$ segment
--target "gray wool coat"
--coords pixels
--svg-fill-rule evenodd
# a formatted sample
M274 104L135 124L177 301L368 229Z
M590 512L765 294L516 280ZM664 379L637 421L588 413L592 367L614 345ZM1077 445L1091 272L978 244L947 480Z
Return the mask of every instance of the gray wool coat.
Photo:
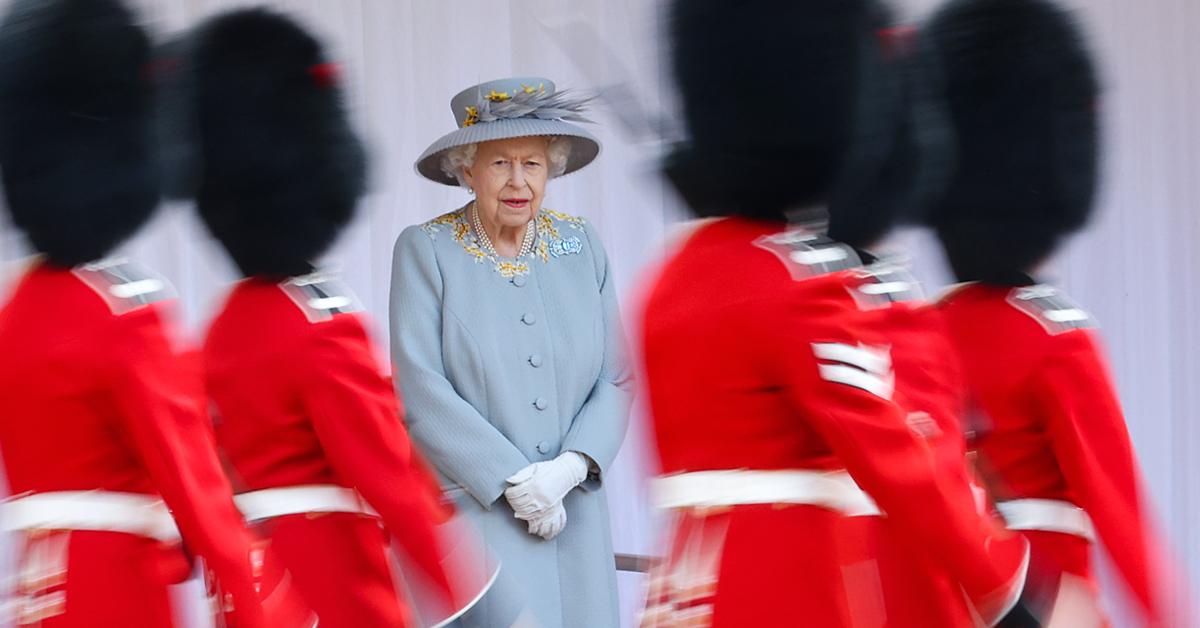
M586 220L544 209L539 212L537 237L532 254L518 260L499 259L481 248L463 208L402 232L394 249L389 318L395 378L406 409L406 423L413 439L441 474L443 485L501 561L501 580L463 623L474 626L507 626L523 608L545 628L615 628L619 625L613 551L603 479L624 437L633 391L616 297L603 246ZM588 480L565 496L567 523L564 531L550 542L529 534L503 497L505 479L531 463L549 460L568 450L583 452L597 464Z

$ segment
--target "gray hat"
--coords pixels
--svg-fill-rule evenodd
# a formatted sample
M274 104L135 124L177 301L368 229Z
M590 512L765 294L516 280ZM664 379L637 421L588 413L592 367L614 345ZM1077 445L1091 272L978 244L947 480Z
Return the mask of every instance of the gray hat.
M589 99L568 97L566 90L556 93L554 83L544 78L532 77L516 77L485 82L462 91L450 101L458 129L440 138L425 150L414 165L419 174L437 183L458 186L456 178L443 171L441 161L445 152L456 147L482 142L512 138L536 136L560 136L568 139L573 145L563 174L571 173L589 164L600 152L600 143L585 130L566 121L591 122L580 115Z

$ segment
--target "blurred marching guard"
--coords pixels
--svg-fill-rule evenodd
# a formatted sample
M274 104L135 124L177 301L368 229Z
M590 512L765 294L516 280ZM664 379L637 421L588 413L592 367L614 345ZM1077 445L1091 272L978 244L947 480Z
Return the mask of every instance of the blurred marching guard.
M196 130L188 146L176 151L175 194L195 197L198 214L244 275L229 294L209 330L204 345L206 381L215 406L218 439L233 468L239 508L265 534L264 595L288 585L318 617L321 627L428 626L429 619L417 618L394 580L388 552L389 537L395 540L415 568L404 577L423 580L436 599L421 601L440 608L436 621L449 621L482 591L463 592L472 583L487 581L454 572L446 562L454 540L443 537L436 526L450 516L400 420L402 410L378 361L356 298L336 275L315 271L311 262L331 244L349 221L365 188L366 154L347 121L335 66L327 60L319 42L290 19L263 8L222 13L203 24L179 50L186 60L171 84L179 92L168 100L178 107L170 117L169 134L187 143L187 128Z
M1096 586L1090 548L1099 539L1137 601L1147 626L1166 623L1164 562L1151 525L1150 508L1119 403L1090 316L1055 287L1039 283L1032 276L1066 236L1084 224L1091 210L1097 179L1098 141L1098 78L1077 26L1066 12L1046 0L954 0L933 16L928 32L930 46L943 73L947 108L957 138L957 165L945 195L930 216L956 277L965 283L939 301L965 368L972 404L978 414L976 447L983 475L1009 527L1023 532L1032 546L1032 569L1041 574L1069 574Z
M896 96L876 38L878 7L866 1L752 2L731 10L724 2L692 0L673 3L670 12L674 67L691 139L668 158L665 172L697 215L707 218L675 249L652 282L641 314L641 347L663 476L655 482L656 503L674 517L666 558L652 576L642 626L851 626L862 620L863 581L844 565L845 516L886 511L888 529L919 548L945 577L947 594L966 598L969 612L987 625L1026 614L1020 603L1028 557L1027 544L980 515L960 462L953 475L945 473L917 428L910 427L899 364L918 348L893 358L889 348L896 325L880 323L891 302L879 268L863 269L855 250L805 223L805 210L828 204L833 214L854 206L840 198L849 185L881 174L896 130L886 115ZM880 235L892 219L885 213L863 213Z
M159 200L159 174L154 151L149 41L127 9L115 0L16 0L0 25L0 151L5 197L14 222L39 254L0 313L0 442L12 497L0 505L0 525L19 534L17 588L9 602L17 624L60 628L78 626L167 627L179 625L167 586L191 575L190 556L202 557L226 595L227 626L265 626L251 572L251 545L215 451L199 373L193 362L173 351L171 338L172 290L164 279L138 264L105 257L149 219Z
M963 373L940 310L926 300L903 255L893 251L885 239L894 223L920 223L932 200L943 190L950 163L950 146L945 117L940 112L936 76L919 50L915 28L895 24L882 4L874 27L881 44L887 71L872 77L872 124L881 130L876 140L849 163L830 199L828 236L853 248L860 262L850 292L869 325L887 339L893 372L893 400L905 410L907 426L929 446L938 474L958 486L972 486L979 512L988 513L988 505L969 468L961 420L965 410ZM913 542L902 522L896 524L871 503L841 519L837 545L856 626L968 628L979 625L952 574L929 555L929 547Z

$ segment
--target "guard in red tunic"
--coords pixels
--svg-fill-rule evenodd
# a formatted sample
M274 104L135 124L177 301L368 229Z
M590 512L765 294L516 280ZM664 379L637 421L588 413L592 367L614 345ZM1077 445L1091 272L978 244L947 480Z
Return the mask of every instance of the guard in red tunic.
M732 10L722 1L682 0L671 7L673 58L691 138L670 156L665 171L696 214L708 217L674 249L651 283L641 316L641 350L663 476L654 482L655 501L674 517L665 559L652 576L642 624L647 627L880 625L884 621L862 598L875 567L845 565L841 540L845 517L880 508L891 525L941 569L986 625L994 624L1013 611L1024 586L1027 544L979 515L969 483L945 475L899 399L890 327L881 324L871 287L885 285L863 270L854 250L787 216L788 210L825 205L853 179L878 175L892 131L880 109L892 106L889 79L879 59L871 3L840 0L816 0L804 3L752 2Z
M855 270L850 292L870 324L887 338L894 374L893 400L904 409L908 426L931 449L937 471L944 480L974 487L980 513L988 513L987 505L969 470L962 424L965 402L963 375L940 310L925 300L920 286L900 254L876 255L893 224L918 222L944 184L949 164L950 149L944 116L938 115L936 86L923 58L916 54L915 29L895 25L880 5L877 30L896 95L890 107L880 107L875 123L890 124L895 133L876 144L876 150L887 157L873 177L861 175L843 178L832 198L828 231L830 238L853 247L863 265ZM957 627L970 628L978 624L952 575L907 534L903 521L896 525L875 506L850 512L840 523L839 542L843 569L855 579L847 584L858 624L894 628Z
M1031 543L1033 568L1041 572L1070 574L1095 585L1091 547L1099 539L1141 608L1146 625L1167 625L1163 556L1153 531L1151 511L1122 413L1090 316L1056 288L1038 283L1030 276L1054 251L1063 237L1081 227L1091 210L1097 174L1098 88L1093 62L1070 15L1046 0L967 0L950 3L932 18L929 42L945 75L948 111L958 139L959 163L944 199L931 217L957 279L968 283L949 293L940 304L962 358L977 419L977 453L999 510L1013 530L1022 530Z
M989 508L969 469L962 428L964 380L942 313L923 299L919 285L901 262L876 260L856 270L851 289L860 307L869 309L870 326L887 338L895 379L893 399L905 412L907 425L930 449L938 475L945 481L973 487L977 511L986 516ZM845 570L863 573L851 595L857 605L881 618L876 624L893 628L915 628L929 626L970 628L977 624L951 572L929 556L928 548L915 542L903 522L895 522L873 507L849 513L841 525L841 559Z
M443 561L450 550L434 526L449 515L439 505L435 484L423 468L401 422L401 410L370 341L357 299L335 275L317 273L310 262L327 248L349 220L365 187L366 155L344 112L335 69L327 60L318 41L292 21L266 9L246 9L220 15L201 25L193 37L187 68L192 96L198 176L176 179L194 182L198 213L245 277L230 293L208 331L203 350L208 389L215 406L218 439L233 468L238 488L237 504L249 520L262 523L266 574L283 573L324 628L418 626L398 588L389 555L389 539L394 539L416 568L406 578L423 577L442 612L437 620L450 618L462 600Z
M154 158L148 40L127 8L114 0L16 0L0 25L0 151L5 197L14 222L38 254L0 312L0 447L11 496L0 504L0 528L18 533L16 586L0 604L15 611L16 626L167 628L181 625L167 588L191 575L190 557L201 557L227 595L228 626L266 626L251 574L251 543L215 453L199 369L171 346L172 289L162 277L132 262L104 258L148 220L159 200L157 163Z

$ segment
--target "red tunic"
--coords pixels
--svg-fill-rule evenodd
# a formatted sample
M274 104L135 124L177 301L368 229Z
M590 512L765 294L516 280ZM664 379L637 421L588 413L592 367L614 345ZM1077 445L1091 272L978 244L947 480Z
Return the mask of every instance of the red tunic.
M856 271L852 285L858 303L875 319L871 326L887 334L895 377L894 400L906 410L908 427L930 446L940 476L961 485L973 484L966 457L966 447L961 420L965 402L963 373L940 311L922 300L918 285L905 268L881 262ZM880 516L857 516L844 519L843 560L846 569L875 567L879 591L866 590L857 592L857 605L875 604L884 620L875 624L892 628L957 627L972 628L975 624L968 606L953 578L906 535L904 528ZM976 503L982 513L985 505Z
M1088 316L1049 286L1008 287L969 284L948 294L940 303L965 367L973 403L981 414L977 452L997 502L1023 498L1062 500L1084 508L1125 583L1136 597L1151 624L1159 624L1164 616L1161 570L1165 565L1151 533L1150 511L1123 415ZM1079 536L1047 531L1028 531L1035 565L1065 571L1095 582L1088 541Z
M854 272L821 272L845 247L811 248L780 224L725 218L699 227L665 264L650 289L642 315L642 348L649 398L662 468L666 474L712 470L847 470L911 543L924 548L986 614L997 612L995 604L1021 586L1024 543L995 529L977 514L969 486L942 480L928 446L907 425L905 411L891 399L890 338L854 300ZM700 617L713 626L850 626L858 608L850 597L859 589L858 574L844 573L836 541L842 515L824 507L765 503L714 509L679 509L666 567L660 575L675 591L652 586L645 624L671 626Z
M0 446L13 497L68 491L108 491L161 497L170 508L189 552L203 557L233 601L232 626L261 626L263 622L249 564L250 538L231 499L231 491L215 453L199 371L173 351L167 340L168 285L132 263L115 263L65 270L38 264L21 279L0 315ZM121 532L77 530L25 535L24 565L46 576L42 581L25 583L22 604L30 621L41 617L46 627L98 626L174 627L167 585L182 580L190 571L182 553L150 538Z
M406 626L408 613L398 595L388 561L386 533L392 535L437 589L449 597L450 582L442 567L432 499L434 485L416 462L415 453L400 419L401 411L392 387L380 369L362 320L354 311L354 299L338 281L312 276L279 283L251 278L239 283L210 327L204 349L208 388L219 416L217 434L244 490L331 484L355 489L381 518L345 513L276 516L267 523L271 551L266 555L281 560L306 603L318 614L322 627Z

